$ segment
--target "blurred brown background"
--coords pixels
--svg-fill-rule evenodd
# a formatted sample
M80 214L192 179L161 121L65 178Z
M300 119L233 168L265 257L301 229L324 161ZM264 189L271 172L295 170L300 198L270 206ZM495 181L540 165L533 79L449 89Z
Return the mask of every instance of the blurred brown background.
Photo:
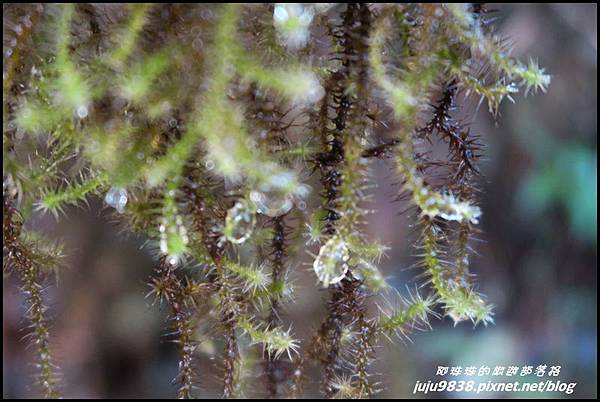
M554 77L546 95L518 96L516 104L504 102L497 127L484 106L473 117L473 128L482 134L484 142L488 144L482 197L483 218L472 269L477 275L481 290L496 307L495 325L475 328L465 322L455 327L449 319L432 321L434 331L415 334L410 345L382 343L374 370L380 373L385 389L379 397L410 397L416 380L434 379L436 366L561 365L560 382L578 382L572 397L595 397L597 393L597 208L597 5L500 5L489 6L499 9L497 26L515 42L514 56L535 58ZM144 239L119 236L119 227L110 222L100 200L94 200L89 210L72 210L69 218L57 224L49 215L41 224L52 234L66 239L69 267L61 276L58 288L50 287L48 293L55 321L53 336L62 368L66 397L174 397L176 388L170 384L177 370L175 345L161 341L165 326L164 314L145 299L146 281L154 266L149 253L140 247ZM415 272L402 270L411 263L406 218L397 214L403 206L390 202L396 187L390 186L395 179L385 162L378 162L375 172L380 183L375 202L378 212L371 216L370 234L393 248L380 266L401 291L406 283L414 285ZM3 282L3 397L23 397L38 395L32 384L31 356L20 340L22 334L23 299L11 277ZM294 323L294 332L306 340L321 314L326 294L311 287L314 278L298 281L297 303L290 307L286 320ZM204 343L200 367L206 374L212 371L208 353L215 345ZM208 380L205 392L198 390L199 396L216 396ZM317 396L315 383L308 383L308 396ZM519 396L565 396L545 393ZM471 394L451 393L444 396L465 397ZM481 396L516 396L512 394L486 394ZM310 379L319 379L313 367Z

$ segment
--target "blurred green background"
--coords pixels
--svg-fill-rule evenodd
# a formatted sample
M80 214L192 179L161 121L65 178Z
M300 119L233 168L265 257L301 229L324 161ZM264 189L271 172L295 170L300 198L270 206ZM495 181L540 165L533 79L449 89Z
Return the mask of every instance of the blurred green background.
M547 92L503 104L497 125L484 108L465 110L488 146L483 164L481 241L473 245L478 254L472 258L472 272L477 273L480 289L496 307L495 325L473 329L468 322L454 327L449 319L432 321L433 331L417 333L407 345L382 343L374 370L380 374L385 389L378 397L430 397L438 394L412 395L415 381L434 380L437 366L561 365L560 381L578 383L571 397L595 397L597 393L597 97L597 6L593 4L501 5L489 5L499 10L497 27L514 42L513 56L532 57L554 77ZM69 218L57 224L50 216L41 223L66 240L70 267L61 275L58 288L48 288L55 322L53 333L68 397L173 397L176 391L170 382L177 372L175 345L161 341L165 325L163 313L148 304L145 281L152 272L153 260L141 247L143 239L119 236L119 227L111 222L98 199L86 210L72 209ZM393 248L381 267L401 291L406 283L414 285L415 272L403 270L411 263L410 234L406 232L407 217L397 214L403 207L390 201L395 190L389 164L377 162L376 175L380 184L375 199L376 214L372 215L368 232ZM3 282L3 397L34 397L30 351L20 341L22 334L23 298L11 278ZM315 290L313 278L298 280L297 302L289 308L287 320L294 323L295 333L307 340L322 313L326 293ZM198 396L216 396L213 385L218 380L209 357L210 350L221 346L206 341L198 368L205 379ZM309 367L310 381L306 386L308 396L317 396L318 371ZM562 397L559 392L517 396ZM517 394L481 394L483 397L513 397ZM442 397L465 397L471 394L451 392ZM299 264L296 269L304 273L305 266Z

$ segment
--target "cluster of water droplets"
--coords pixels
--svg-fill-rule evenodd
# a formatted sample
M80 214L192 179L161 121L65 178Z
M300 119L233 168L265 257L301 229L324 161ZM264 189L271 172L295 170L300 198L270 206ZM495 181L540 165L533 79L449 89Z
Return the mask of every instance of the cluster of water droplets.
M192 46L195 50L201 52L204 46L204 42L202 38L202 31L200 27L201 26L195 26L191 28L190 33L190 38Z
M320 282L326 287L330 285L339 283L345 276L348 270L349 251L344 240L334 236L327 241L321 248L318 255L313 264L313 268L316 275Z
M277 3L274 9L273 18L274 24L277 29L281 39L286 46L291 49L298 49L304 47L308 41L310 36L309 28L314 16L314 11L312 6L305 5L298 3Z
M255 218L254 213L248 204L245 200L238 200L233 207L228 210L225 222L225 226L223 232L225 238L229 241L235 244L242 244L250 237L253 231L255 223Z
M177 215L174 221L170 222L165 218L162 218L162 221L159 227L160 237L160 251L167 256L167 261L172 265L176 265L179 261L189 241L186 228L183 224L183 220L181 215Z
M125 207L128 201L128 196L126 188L115 187L111 187L105 196L104 201L110 206L116 209L120 214L124 213Z

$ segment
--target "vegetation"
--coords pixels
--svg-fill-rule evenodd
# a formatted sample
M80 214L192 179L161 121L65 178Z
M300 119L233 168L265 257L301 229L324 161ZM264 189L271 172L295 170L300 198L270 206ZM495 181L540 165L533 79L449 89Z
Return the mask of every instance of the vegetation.
M405 339L416 330L427 329L431 315L486 325L493 322L493 307L478 291L469 268L472 238L481 215L477 200L483 144L466 123L455 117L458 102L473 96L496 116L502 100L545 89L551 79L534 60L524 63L511 57L505 40L492 31L490 11L481 4L351 4L159 5L4 5L3 200L4 272L20 277L28 305L29 340L37 350L38 382L45 397L58 397L60 389L49 342L49 321L42 291L61 264L62 248L27 229L27 222L49 212L58 219L98 195L129 230L148 237L156 258L156 271L148 278L149 298L169 311L171 327L168 333L180 350L177 397L193 397L202 374L197 371L198 325L211 323L224 348L218 353L223 397L243 397L243 349L258 345L265 387L261 394L271 397L301 396L306 364L320 364L323 397L371 397L381 388L368 367L376 357L374 345L386 339ZM392 289L376 266L388 248L363 234L370 196L377 181L369 171L375 159L389 160L402 184L398 197L416 218L417 239L414 245L423 286L400 293ZM293 300L293 279L307 273L293 262L303 256L293 246L306 239L317 286L328 289L327 314L311 339L297 339L284 307ZM432 152L439 143L448 149L444 156ZM319 184L306 184L314 176Z

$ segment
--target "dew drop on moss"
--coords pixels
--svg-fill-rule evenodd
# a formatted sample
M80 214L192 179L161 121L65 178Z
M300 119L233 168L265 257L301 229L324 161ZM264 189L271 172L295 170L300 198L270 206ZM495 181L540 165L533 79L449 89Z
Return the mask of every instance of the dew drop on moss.
M250 198L256 206L258 212L271 217L275 217L283 215L290 211L293 206L293 202L290 196L277 195L276 193L269 193L254 191L250 192Z
M322 246L318 255L313 264L313 268L320 282L326 287L327 287L331 284L339 283L345 276L348 270L348 266L347 262L349 258L349 254L348 249L344 241L336 237L332 237Z
M79 118L82 119L86 118L88 115L88 110L86 106L82 105L78 107L76 113Z
M106 193L104 200L107 204L112 207L116 209L119 213L123 213L128 200L127 190L123 188L113 187Z
M224 234L225 238L235 244L242 244L249 238L253 231L255 220L254 214L245 200L239 200L233 207L229 209L225 221Z

